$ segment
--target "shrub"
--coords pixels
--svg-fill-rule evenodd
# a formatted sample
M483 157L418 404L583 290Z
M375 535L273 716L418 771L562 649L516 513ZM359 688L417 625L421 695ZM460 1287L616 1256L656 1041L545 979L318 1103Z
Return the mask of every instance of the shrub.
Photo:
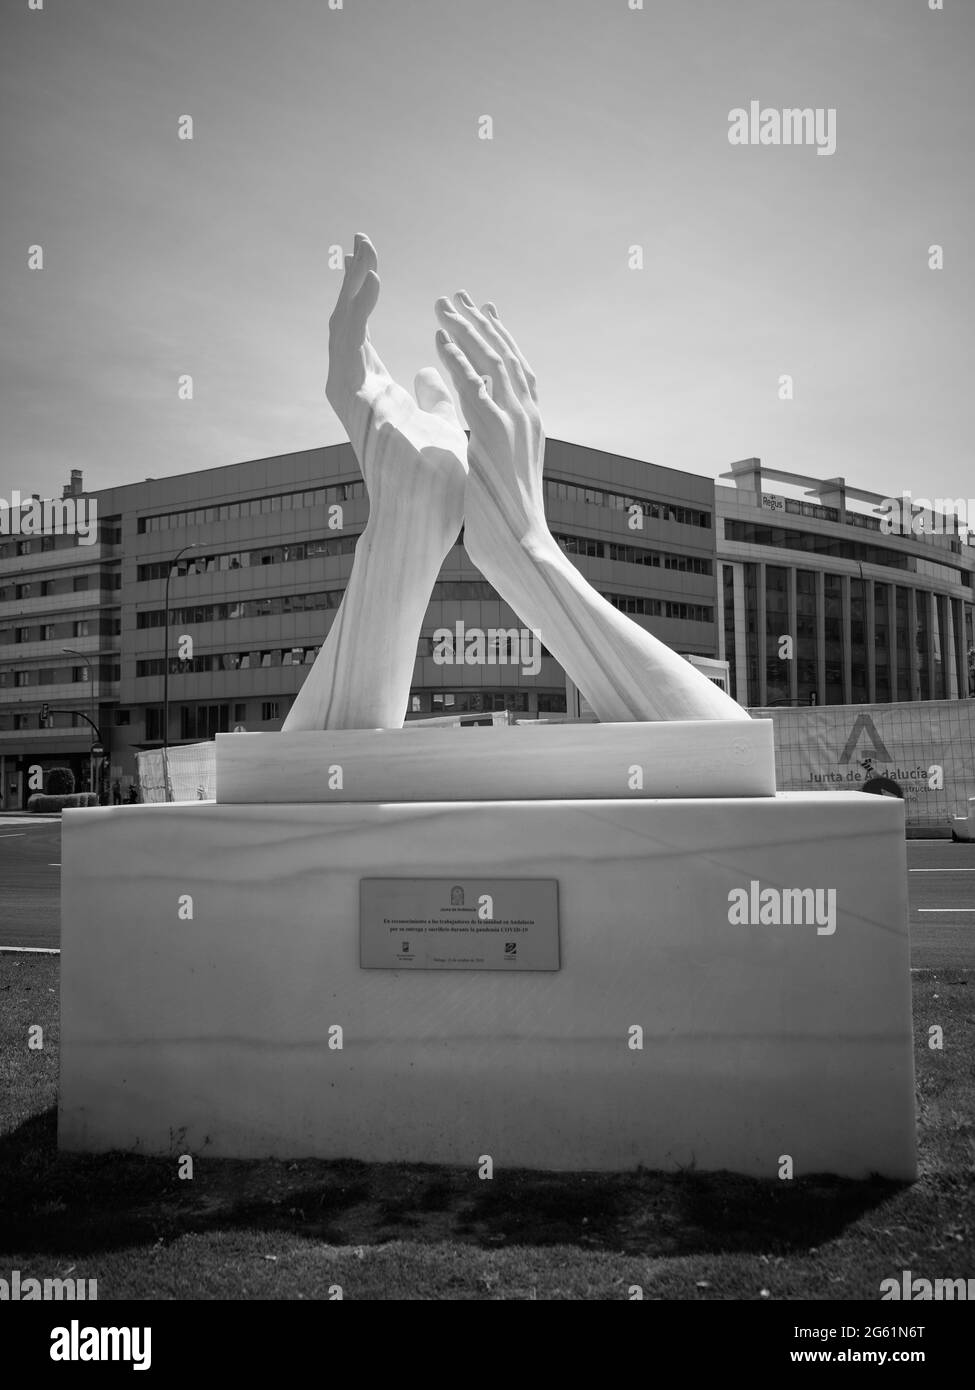
M76 793L61 795L52 795L40 793L36 793L28 799L28 812L33 813L60 813L63 809L94 806L98 806L98 795L93 793Z
M45 792L49 795L69 795L75 792L75 779L73 771L66 767L55 767L48 772L46 780Z

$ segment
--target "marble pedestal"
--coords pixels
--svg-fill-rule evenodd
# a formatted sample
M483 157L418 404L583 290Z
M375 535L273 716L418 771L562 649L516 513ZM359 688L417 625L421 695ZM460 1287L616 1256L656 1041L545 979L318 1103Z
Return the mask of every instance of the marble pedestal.
M846 792L747 798L244 805L205 803L66 811L63 819L61 1147L76 1150L439 1162L562 1170L696 1167L775 1177L786 1153L797 1173L915 1176L913 1074L903 804ZM364 970L359 965L359 883L378 874L388 877L538 877L558 880L561 966L550 972ZM750 902L764 889L835 889L835 929L729 921L729 896L743 889Z

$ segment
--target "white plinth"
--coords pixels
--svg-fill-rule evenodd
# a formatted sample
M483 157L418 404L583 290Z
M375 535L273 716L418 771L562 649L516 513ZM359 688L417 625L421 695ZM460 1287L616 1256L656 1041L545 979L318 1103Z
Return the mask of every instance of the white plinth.
M783 1153L792 1156L796 1173L915 1175L913 1079L903 804L847 792L721 800L237 806L208 803L67 811L63 823L61 1146L70 1149L422 1161L473 1165L486 1153L499 1165L568 1170L696 1167L775 1176ZM364 970L358 965L359 883L363 877L452 877L460 875L557 878L561 920L561 969L551 973ZM754 882L765 887L836 889L836 930L824 935L815 926L731 925L728 894ZM332 1025L343 1028L343 1050L328 1047ZM642 1029L642 1050L630 1047L634 1025Z
M768 720L671 721L562 725L524 724L499 729L406 727L394 730L345 730L217 735L216 740L216 798L221 804L457 801L482 800L727 797L774 796L775 790L773 722Z

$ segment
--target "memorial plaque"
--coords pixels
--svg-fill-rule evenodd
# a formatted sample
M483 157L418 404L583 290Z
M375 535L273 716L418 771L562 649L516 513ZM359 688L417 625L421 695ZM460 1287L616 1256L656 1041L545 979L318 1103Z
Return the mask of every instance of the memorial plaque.
M558 881L554 879L504 879L374 878L360 880L360 966L365 969L555 971L559 969Z

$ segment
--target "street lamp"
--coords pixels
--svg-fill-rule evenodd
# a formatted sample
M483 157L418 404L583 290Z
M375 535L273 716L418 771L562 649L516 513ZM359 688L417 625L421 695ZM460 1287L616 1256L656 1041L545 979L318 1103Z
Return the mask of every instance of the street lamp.
M171 786L169 774L168 752L169 742L169 587L172 574L183 554L188 550L197 547L197 543L189 543L178 552L171 562L166 576L164 606L164 699L163 722L163 761L164 781L167 801L171 800Z
M95 707L95 701L94 680L90 658L85 654L74 649L62 648L63 652L79 657L84 661L88 670L88 675L90 690L91 722L93 728L97 733L97 723ZM91 745L89 771L89 789L93 794L95 790L94 781L94 753L95 739L93 735Z

